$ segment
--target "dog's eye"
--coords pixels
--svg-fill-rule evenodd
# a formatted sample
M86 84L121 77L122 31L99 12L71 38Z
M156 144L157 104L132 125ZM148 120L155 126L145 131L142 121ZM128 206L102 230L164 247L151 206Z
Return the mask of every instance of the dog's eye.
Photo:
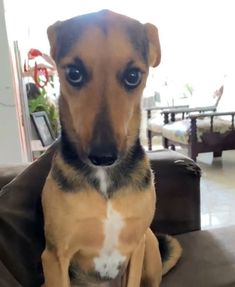
M83 83L85 79L86 74L84 69L85 68L74 65L70 65L66 67L65 70L66 77L69 83L74 86L77 87L81 86Z
M140 84L142 76L141 72L136 68L130 68L132 69L128 69L124 74L123 81L124 84L127 89L133 89L137 87Z

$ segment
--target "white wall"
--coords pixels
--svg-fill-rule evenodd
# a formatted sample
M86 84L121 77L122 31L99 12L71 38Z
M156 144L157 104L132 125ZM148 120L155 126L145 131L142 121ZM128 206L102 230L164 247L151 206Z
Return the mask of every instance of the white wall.
M13 80L12 68L7 35L5 20L5 15L3 3L3 0L0 0L0 63L1 67L0 76L0 164L22 162L22 158L20 136L18 123L17 116L17 112L15 100L13 92Z

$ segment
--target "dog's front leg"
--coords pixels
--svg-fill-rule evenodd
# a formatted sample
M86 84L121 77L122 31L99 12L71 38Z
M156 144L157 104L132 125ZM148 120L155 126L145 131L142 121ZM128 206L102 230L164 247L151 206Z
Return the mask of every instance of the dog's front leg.
M68 270L70 261L69 257L55 250L51 250L47 248L43 251L42 258L42 262L44 275L45 283L45 287L70 287L70 282L68 274Z
M145 237L143 237L140 242L136 249L134 251L130 259L127 277L123 282L122 286L125 287L139 287L141 283L141 277L143 266L144 255L145 243Z
M160 253L159 248L158 241L156 237L153 233L149 227L148 229L145 238L145 249L143 265L143 271L141 281L141 287L156 287L160 286L161 281L162 277L162 265Z
M127 284L124 282L122 286L125 287L159 287L160 285L162 274L162 264L159 250L158 246L158 242L155 236L149 228L148 228L147 232L133 253L130 260L129 267L129 271L127 275Z

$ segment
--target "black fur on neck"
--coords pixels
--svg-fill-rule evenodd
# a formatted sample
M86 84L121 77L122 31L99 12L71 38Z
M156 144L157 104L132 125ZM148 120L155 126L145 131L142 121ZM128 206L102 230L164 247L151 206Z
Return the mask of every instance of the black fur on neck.
M73 142L71 141L70 140L66 132L62 129L61 135L60 150L63 160L69 165L73 167L74 169L84 173L89 174L91 171L92 173L92 168L81 160L79 156L75 146Z
M79 156L73 142L71 141L70 140L67 134L63 129L61 135L60 150L63 158L66 163L72 166L76 169L83 172L92 172L93 168L87 164L82 161ZM126 156L115 166L107 169L114 169L117 167L119 167L126 171L131 170L133 169L135 165L138 161L143 159L145 154L143 147L141 146L139 137L138 137L135 142L133 146L128 151Z
M141 190L147 186L150 183L151 175L150 169L146 167L146 170L144 170L138 181L133 181L132 177L134 173L138 172L136 169L139 164L145 157L145 152L142 146L141 146L139 138L137 138L133 146L130 148L125 157L122 158L119 163L111 167L106 168L107 175L109 178L111 183L107 191L108 197L111 197L114 192L120 188L127 185L131 184L135 186L137 190ZM98 179L94 176L96 169L83 162L80 158L78 154L75 146L73 142L69 138L65 131L62 130L60 145L60 153L64 161L69 165L73 167L76 171L84 176L89 184L99 191L100 187ZM73 191L66 188L67 184L63 189L69 191Z

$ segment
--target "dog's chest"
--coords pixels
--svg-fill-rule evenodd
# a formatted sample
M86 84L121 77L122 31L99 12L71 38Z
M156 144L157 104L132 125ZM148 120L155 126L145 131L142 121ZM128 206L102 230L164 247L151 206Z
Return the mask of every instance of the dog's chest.
M102 194L106 197L108 196L108 190L111 184L111 180L104 168L97 168L97 169L94 174L94 179L95 177L98 182L98 185L100 190Z
M120 233L124 225L124 220L122 215L115 210L112 205L110 200L107 205L107 216L103 223L104 239L103 245L100 251L99 256L95 257L94 260L95 271L99 273L101 277L114 278L118 275L120 268L125 261L126 257L120 253L118 248L119 240ZM103 196L107 197L108 195L107 191L111 183L110 179L108 175L104 169L99 168L94 175L98 182L99 188Z
M94 258L94 266L96 273L97 271L102 278L115 278L118 274L122 265L125 262L126 258L120 251L118 247L119 247L119 239L121 231L125 224L124 220L121 214L116 211L113 207L111 202L108 202L107 207L107 216L103 222L103 226L104 238L103 244L98 256Z
M116 196L109 198L109 189L112 184L112 179L104 168L98 168L93 176L97 179L99 189L105 199L106 197L106 215L102 222L103 238L102 246L99 251L99 254L93 260L95 271L99 274L101 278L109 278L114 279L119 273L122 268L128 260L130 250L138 241L137 237L140 238L149 222L146 224L143 219L146 217L146 208L151 206L143 193L137 195L134 191L129 190L128 194L120 196L118 200L117 200ZM120 190L115 191L119 194Z
M62 246L70 246L71 238L76 244L76 251L71 261L72 265L75 269L75 278L78 278L76 270L83 274L87 281L92 281L97 280L101 282L116 278L120 275L127 265L131 254L134 249L143 235L152 218L152 212L147 213L154 208L154 202L148 191L136 192L135 188L131 188L130 185L123 186L109 194L109 189L112 184L112 179L105 169L98 169L93 173L92 177L96 179L99 187L99 192L91 185L85 189L80 189L74 192L61 192L53 178L48 178L46 192L43 193L43 202L47 203L44 207L44 211L47 211L46 221L46 226L51 226L48 230L48 237L52 238L56 245L58 241ZM55 204L61 208L54 208Z

